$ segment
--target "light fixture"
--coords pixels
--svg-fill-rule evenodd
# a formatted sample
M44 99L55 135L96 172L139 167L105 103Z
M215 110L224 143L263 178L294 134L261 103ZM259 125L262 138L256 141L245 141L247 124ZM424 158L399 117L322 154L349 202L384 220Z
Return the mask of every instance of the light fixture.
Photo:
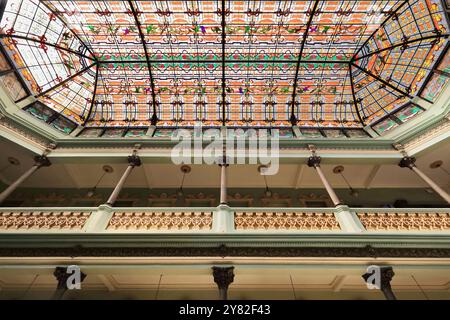
M266 197L270 197L272 196L272 192L269 188L267 182L266 175L262 174L261 171L268 168L266 165L259 165L257 171L263 176L265 184L265 191L264 193Z
M103 172L99 179L92 189L89 190L86 195L89 198L93 197L95 195L96 189L98 185L106 174L112 173L114 171L112 167L108 165L104 165L102 168Z
M191 172L191 167L187 165L182 165L180 169L183 174L181 183L180 187L177 192L178 197L183 197L184 195L183 187L185 178L185 175Z
M442 160L438 160L436 161L435 161L430 164L430 168L433 169L438 169L438 168L440 169L448 175L450 175L450 171L449 173L443 166L443 162Z
M1 169L0 168L0 173L2 173L8 169L12 166L18 166L20 165L20 161L17 159L13 157L9 157L7 158L8 164Z
M353 189L348 181L343 174L344 168L343 166L337 166L333 169L333 173L338 174L340 174L343 179L346 183L348 187L350 192L349 192L351 196L356 197L358 197L359 194L357 190Z

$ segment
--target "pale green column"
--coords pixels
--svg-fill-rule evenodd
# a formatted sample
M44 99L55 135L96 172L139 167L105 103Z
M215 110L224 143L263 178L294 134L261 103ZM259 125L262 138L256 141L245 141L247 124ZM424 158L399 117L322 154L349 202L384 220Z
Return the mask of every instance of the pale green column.
M213 222L212 231L216 233L230 233L234 231L234 211L227 205L222 205L221 203L213 213Z
M107 231L106 230L109 222L114 214L114 211L109 205L103 204L98 207L97 211L92 212L86 224L84 232L89 233L95 233Z
M355 212L351 212L347 205L338 205L334 210L334 214L340 226L341 230L345 232L356 233L360 233L366 231L364 227L358 218Z

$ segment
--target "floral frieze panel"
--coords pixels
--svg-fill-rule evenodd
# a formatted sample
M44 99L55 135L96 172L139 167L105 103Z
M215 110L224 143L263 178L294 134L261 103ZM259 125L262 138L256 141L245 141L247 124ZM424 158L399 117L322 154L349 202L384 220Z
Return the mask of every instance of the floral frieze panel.
M110 230L172 230L210 230L212 227L212 212L115 212L109 223L107 229Z
M59 230L68 229L72 230L77 229L79 230L83 228L87 221L91 213L92 212L78 212L48 211L44 212L36 211L26 212L0 212L0 230L38 229L44 229Z
M436 213L432 212L426 213L396 213L379 211L381 212L361 212L357 214L361 222L366 229L370 231L387 230L406 230L429 231L450 230L450 213Z

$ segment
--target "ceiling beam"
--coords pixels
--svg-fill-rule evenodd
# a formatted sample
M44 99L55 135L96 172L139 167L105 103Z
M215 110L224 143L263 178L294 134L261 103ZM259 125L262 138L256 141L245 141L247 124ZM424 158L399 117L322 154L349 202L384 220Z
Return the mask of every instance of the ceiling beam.
M377 165L379 164L375 165L374 165L367 178L365 179L364 186L365 189L370 189L372 183L375 178L381 167L381 165Z
M331 287L334 292L340 292L345 283L348 278L348 276L346 275L337 275L333 281L332 280Z
M157 105L155 88L154 81L151 66L151 60L150 62L147 46L144 35L142 31L141 24L139 20L138 15L132 1L128 0L129 5L135 21L136 25L137 26L140 38L144 51L149 75L151 90L152 101L153 109L153 114L151 118L152 125L156 125L158 118L157 120L156 103Z
M150 165L147 166L142 166L142 170L144 171L144 175L146 180L148 189L151 189L152 187L152 186L151 169L150 171L151 167Z
M111 292L111 291L115 291L115 287L111 280L109 275L102 274L98 274L97 276L101 281L106 288Z
M298 167L296 176L294 182L294 188L297 189L301 186L301 182L303 178L305 167L305 165L301 164Z
M299 71L301 62L302 62L302 56L305 44L307 39L308 33L309 30L319 3L319 0L316 0L313 5L306 27L301 44L301 45L297 62L295 75L294 80L292 97L291 118L291 122L293 125L296 124L295 109L296 93L298 78Z
M81 183L80 183L79 179L80 179L84 178L80 176L73 172L70 167L72 166L69 164L62 164L62 171L65 171L64 177L69 177L73 184L77 189L86 188L86 186Z

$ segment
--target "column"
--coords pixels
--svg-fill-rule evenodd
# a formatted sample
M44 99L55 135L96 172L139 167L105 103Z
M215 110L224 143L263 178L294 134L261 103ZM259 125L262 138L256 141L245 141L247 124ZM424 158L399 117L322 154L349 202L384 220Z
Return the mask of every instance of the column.
M221 167L221 174L220 193L220 205L227 205L227 174L226 169L228 166L224 159L224 161L218 165Z
M415 163L416 159L414 157L404 156L398 165L403 168L408 168L412 170L414 172L423 180L438 194L448 203L450 204L450 195L446 192L440 187L432 180L419 169L416 167Z
M39 156L34 157L35 164L27 171L14 182L3 191L0 195L0 203L1 203L11 194L28 178L36 171L40 168L43 167L47 167L51 165L51 163L47 157L43 155Z
M378 274L370 273L366 273L362 275L362 276L366 283L370 280L371 276L375 275L375 283L370 283L370 284L379 286L379 288L383 293L386 299L389 300L396 300L395 294L392 290L390 283L392 279L395 274L392 267L388 266L380 266L379 268L379 272ZM375 273L377 272L375 269ZM379 277L379 279L376 278Z
M234 267L218 267L214 266L213 268L212 266L214 281L218 286L219 292L219 296L220 300L227 300L227 294L229 285L233 282L234 278Z
M66 267L56 267L54 272L53 274L55 277L58 283L57 282L57 287L53 295L52 299L55 300L61 300L68 289L68 283L67 283L69 279L72 275L71 273L68 273L68 268ZM79 275L79 279L80 283L85 279L86 275L82 271Z
M339 199L331 186L327 180L320 167L321 157L318 156L313 153L313 154L308 160L308 166L310 167L314 167L314 168L318 174L322 182L334 205L337 206L341 204L340 200Z
M128 162L129 164L115 188L111 194L106 204L112 206L113 206L117 199L117 198L121 191L126 181L126 180L134 168L134 167L139 166L141 165L141 161L138 155L132 154L134 155L128 156Z

